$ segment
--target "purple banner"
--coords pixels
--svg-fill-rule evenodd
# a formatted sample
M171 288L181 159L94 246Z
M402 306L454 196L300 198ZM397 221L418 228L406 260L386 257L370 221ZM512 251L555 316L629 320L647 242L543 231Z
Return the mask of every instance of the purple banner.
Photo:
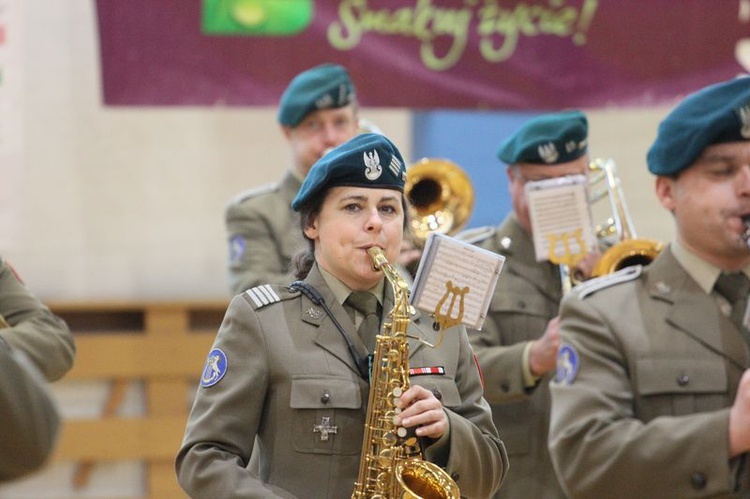
M557 109L571 107L639 106L665 103L702 86L746 72L740 61L750 49L750 0L523 0L164 0L97 0L104 104L116 106L211 105L249 106L276 105L283 89L295 74L322 62L338 62L350 70L363 106L374 107L493 109Z

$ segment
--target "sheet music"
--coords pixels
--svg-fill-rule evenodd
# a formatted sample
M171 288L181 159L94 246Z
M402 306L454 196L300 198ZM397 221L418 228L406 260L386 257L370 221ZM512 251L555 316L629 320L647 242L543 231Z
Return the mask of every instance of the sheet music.
M577 256L581 257L596 248L597 240L594 232L587 191L587 181L584 175L569 176L527 183L525 187L533 236L535 252L537 261L551 260L556 263L565 263L565 257ZM551 258L550 247L552 245L555 258Z
M443 313L453 305L453 316L458 315L459 293L463 294L463 304L464 310L461 322L467 326L476 329L481 329L505 258L497 254L445 235L433 233L428 238L412 289L411 300L412 305L429 314L433 314L441 300L445 300L442 309Z

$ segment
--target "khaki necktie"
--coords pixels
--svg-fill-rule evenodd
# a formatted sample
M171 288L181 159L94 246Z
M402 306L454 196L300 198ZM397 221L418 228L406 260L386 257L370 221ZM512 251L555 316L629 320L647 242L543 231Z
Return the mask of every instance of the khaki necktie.
M750 291L750 282L745 274L741 272L722 273L713 288L724 297L725 297L732 307L730 319L743 334L748 342L750 339L750 333L743 323L743 321L748 300L748 294Z
M374 350L376 340L376 336L379 332L380 322L379 304L377 299L371 292L352 292L346 300L347 305L363 314L364 318L358 328L358 334L370 353Z

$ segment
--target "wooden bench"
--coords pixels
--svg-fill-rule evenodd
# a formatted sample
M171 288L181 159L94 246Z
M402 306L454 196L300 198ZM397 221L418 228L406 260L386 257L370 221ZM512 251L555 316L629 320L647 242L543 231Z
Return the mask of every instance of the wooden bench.
M124 460L144 461L146 465L146 493L149 498L186 497L175 480L174 459L182 440L189 408L188 393L197 388L204 361L230 300L208 301L154 302L49 303L50 309L67 321L75 336L77 348L76 363L65 379L104 380L112 384L100 419L65 419L53 461L74 461L78 463L73 485L77 489L85 488L92 468L98 462ZM134 382L143 382L145 393L145 415L136 417L119 417L115 414L128 386Z

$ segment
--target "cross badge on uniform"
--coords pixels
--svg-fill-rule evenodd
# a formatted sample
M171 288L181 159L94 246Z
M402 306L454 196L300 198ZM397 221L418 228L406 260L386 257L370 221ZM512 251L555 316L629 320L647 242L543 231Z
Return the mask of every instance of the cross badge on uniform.
M323 416L320 424L314 425L313 430L314 433L321 433L320 437L321 441L328 441L330 434L337 434L337 426L330 424L330 417Z

